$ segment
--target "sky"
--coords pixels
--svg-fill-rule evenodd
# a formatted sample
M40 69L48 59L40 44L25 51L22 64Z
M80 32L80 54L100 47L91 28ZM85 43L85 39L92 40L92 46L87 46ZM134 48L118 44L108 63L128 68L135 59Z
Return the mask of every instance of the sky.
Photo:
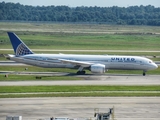
M144 6L148 5L152 5L156 7L160 7L160 0L0 0L1 3L2 1L6 2L19 3L24 5L41 6L52 6L50 5L58 6L65 5L70 7L85 6L91 6L106 7L110 7L114 6L123 7L135 6L138 5L136 6L144 5Z

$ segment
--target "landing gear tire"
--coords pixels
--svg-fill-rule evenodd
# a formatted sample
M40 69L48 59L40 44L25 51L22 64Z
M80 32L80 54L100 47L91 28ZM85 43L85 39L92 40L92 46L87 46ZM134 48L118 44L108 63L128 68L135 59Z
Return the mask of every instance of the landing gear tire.
M143 76L147 75L145 74L147 73L143 73Z
M83 71L79 71L78 70L77 75L83 75L87 72Z

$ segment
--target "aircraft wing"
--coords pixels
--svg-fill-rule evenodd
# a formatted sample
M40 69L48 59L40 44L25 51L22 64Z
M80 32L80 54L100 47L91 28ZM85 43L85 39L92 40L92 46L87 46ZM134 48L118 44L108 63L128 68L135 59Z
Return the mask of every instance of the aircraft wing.
M64 63L69 63L75 65L77 65L83 67L88 67L92 65L94 63L87 62L77 61L71 60L61 59L57 59L60 61Z

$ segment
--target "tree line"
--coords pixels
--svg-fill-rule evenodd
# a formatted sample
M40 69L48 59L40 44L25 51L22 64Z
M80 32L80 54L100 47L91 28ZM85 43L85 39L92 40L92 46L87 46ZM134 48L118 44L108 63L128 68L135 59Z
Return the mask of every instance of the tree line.
M130 25L147 25L160 26L160 7L156 8L155 7L150 5L146 6L141 5L141 6L118 7L117 6L109 7L96 7L98 6L92 7L83 7L85 6L78 7L58 6L34 6L22 5L18 3L10 3L0 2L0 20L8 20L29 21L43 21L64 22L86 22L107 23L111 24Z

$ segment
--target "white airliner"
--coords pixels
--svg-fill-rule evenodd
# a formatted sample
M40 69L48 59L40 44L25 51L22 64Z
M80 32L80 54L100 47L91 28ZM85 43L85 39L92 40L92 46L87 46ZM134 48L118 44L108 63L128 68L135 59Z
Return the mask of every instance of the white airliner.
M35 66L51 68L65 68L78 69L77 75L81 75L85 74L85 71L83 71L87 69L89 70L93 73L106 73L104 72L110 69L127 70L142 70L143 72L143 76L145 76L146 72L149 70L153 70L159 67L151 60L147 58L135 56L128 56L108 55L84 55L64 54L36 54L31 51L25 44L16 34L12 32L8 32L8 35L12 44L15 54L16 55L9 55L9 59L17 62L31 65Z

